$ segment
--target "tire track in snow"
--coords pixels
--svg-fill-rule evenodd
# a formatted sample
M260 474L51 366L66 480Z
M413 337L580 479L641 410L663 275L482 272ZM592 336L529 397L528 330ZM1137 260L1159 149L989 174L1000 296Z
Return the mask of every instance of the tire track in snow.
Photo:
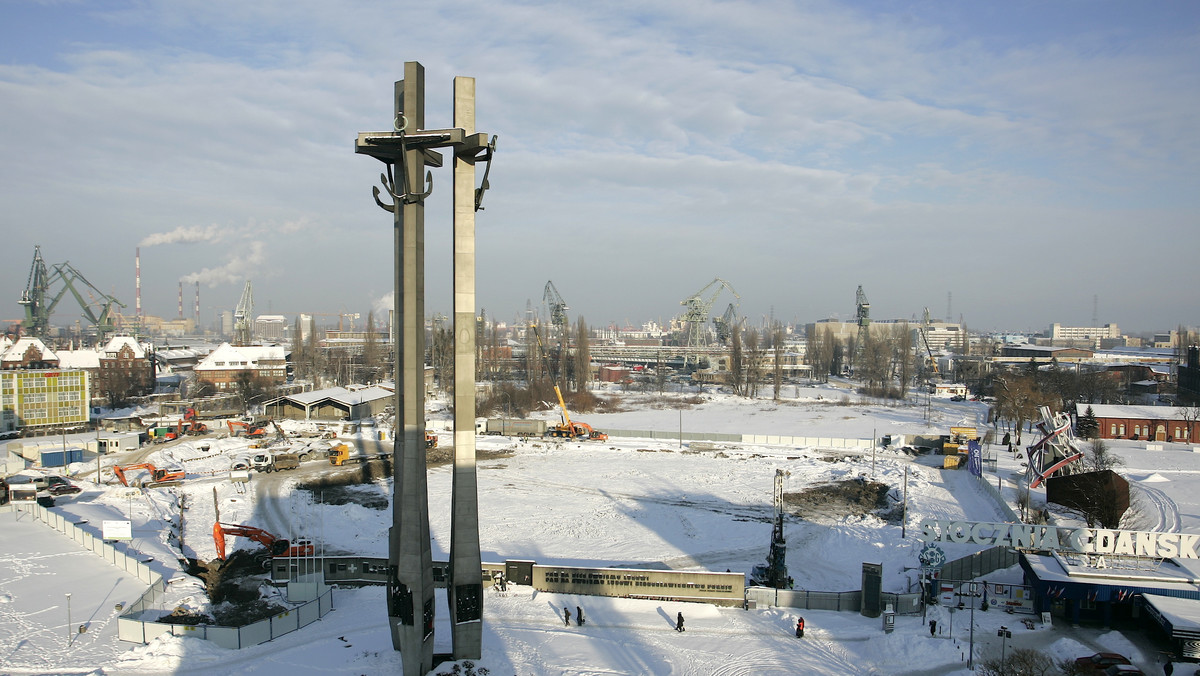
M1143 482L1132 484L1153 507L1156 521L1148 530L1160 532L1179 532L1181 528L1181 519L1177 504L1162 491L1147 485Z

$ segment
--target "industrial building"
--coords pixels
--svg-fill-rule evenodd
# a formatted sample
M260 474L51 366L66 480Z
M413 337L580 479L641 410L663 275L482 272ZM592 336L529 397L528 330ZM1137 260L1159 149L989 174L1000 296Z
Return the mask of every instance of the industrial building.
M1076 404L1076 418L1086 415L1089 407L1098 424L1098 432L1101 439L1126 439L1160 442L1197 443L1200 423L1197 419L1197 408L1190 407L1085 404Z
M87 372L82 370L36 369L21 369L17 370L0 370L0 434L23 430L26 434L42 432L46 433L84 426L89 422L90 379Z
M231 389L237 383L240 376L247 373L262 380L265 385L276 386L285 383L287 374L286 370L287 348L280 346L234 346L228 343L222 343L218 348L203 358L193 369L199 380L211 383L220 391Z

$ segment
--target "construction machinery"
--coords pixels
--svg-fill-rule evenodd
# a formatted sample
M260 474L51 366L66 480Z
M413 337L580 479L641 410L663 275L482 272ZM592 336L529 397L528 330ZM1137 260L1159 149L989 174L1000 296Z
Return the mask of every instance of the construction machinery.
M115 298L102 292L89 282L81 273L66 262L47 267L40 253L40 246L35 246L35 253L26 288L18 303L24 307L24 318L21 323L22 332L42 339L48 335L50 315L68 291L80 306L84 316L100 336L112 333L115 329L113 318L113 306L127 307ZM51 287L60 281L63 285L57 292L52 292ZM84 300L81 290L89 296L89 300Z
M561 422L548 428L546 435L552 437L603 441L608 439L608 435L600 431L594 429L586 423L571 420L559 387L554 386L561 412Z
M930 315L929 308L925 306L924 311L922 324L920 330L921 336L927 355L927 367L931 370L933 375L940 377L937 360L932 352L928 339L928 335L930 320Z
M607 440L609 435L594 429L586 423L571 420L570 416L559 386L554 383L554 388L561 413L561 420L559 424L550 426L546 432L547 436L558 438L566 438L586 440ZM531 326L545 360L545 351L536 324ZM547 362L547 370L549 374L549 366Z
M727 345L737 324L737 314L735 305L730 303L721 317L714 317L713 322L715 326L717 334L718 342L723 345Z
M706 333L710 312L722 290L727 289L737 300L741 298L728 282L720 278L715 279L693 295L683 300L680 304L688 307L681 319L687 324L687 344L688 352L685 356L685 364L699 363L699 356L691 351L704 347L708 344Z
M232 420L227 420L227 425L231 436L236 437L242 436L252 439L259 439L263 438L268 434L265 426L261 424Z
M160 469L150 462L126 465L114 465L112 469L114 474L123 486L131 486L126 473L133 470L147 470L149 478L141 478L132 485L139 487L152 487L166 485L177 485L185 478L186 474L183 470L174 470Z
M266 548L267 554L263 559L264 564L269 563L269 559L275 557L300 557L313 556L315 550L312 541L305 539L300 539L293 543L288 540L274 535L262 529L250 526L214 522L213 537L218 560L226 561L226 537L245 537L261 544Z
M759 565L752 568L751 580L757 584L778 589L785 588L788 582L786 562L786 541L784 531L784 483L790 472L777 468L774 480L773 505L774 517L771 541L766 565Z

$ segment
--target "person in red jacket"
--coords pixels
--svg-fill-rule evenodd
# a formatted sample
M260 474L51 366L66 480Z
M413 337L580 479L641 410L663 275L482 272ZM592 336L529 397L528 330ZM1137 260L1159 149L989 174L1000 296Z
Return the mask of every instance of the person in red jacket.
M796 638L803 638L804 634L804 620L801 616L797 621L796 630Z

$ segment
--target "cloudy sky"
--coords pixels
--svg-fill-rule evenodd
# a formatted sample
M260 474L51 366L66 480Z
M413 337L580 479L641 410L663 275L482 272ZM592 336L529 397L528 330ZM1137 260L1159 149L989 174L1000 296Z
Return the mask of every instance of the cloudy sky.
M370 197L383 165L352 150L356 133L390 127L392 84L411 60L426 67L427 127L450 127L453 76L477 80L477 129L500 137L483 211L478 214L479 306L501 320L540 306L548 279L589 326L668 320L682 311L681 301L720 277L738 292L716 297L714 314L734 300L751 323L854 316L855 289L862 284L874 318L961 317L973 329L1019 330L1113 322L1129 333L1199 324L1200 6L1193 2L837 2L668 0L627 2L458 1L394 2L154 0L90 2L6 0L0 4L0 287L7 296L0 319L17 318L36 244L49 264L69 262L96 286L134 308L134 248L141 246L144 312L174 318L180 280L189 316L198 281L204 321L236 304L246 279L253 281L256 312L366 312L389 301L392 220ZM450 314L450 164L436 172L426 214L427 311ZM64 300L54 321L73 322L76 310Z

